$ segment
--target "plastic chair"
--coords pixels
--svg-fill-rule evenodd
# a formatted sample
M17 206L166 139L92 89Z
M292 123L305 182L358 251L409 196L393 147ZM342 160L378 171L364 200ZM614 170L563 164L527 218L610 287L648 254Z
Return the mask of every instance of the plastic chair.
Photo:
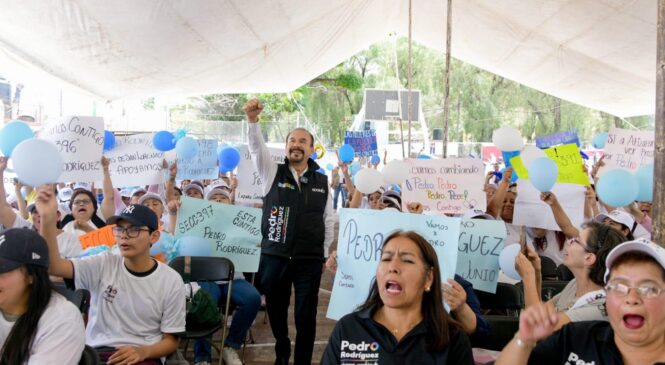
M557 280L558 276L556 263L550 258L545 256L539 256L541 261L541 276L543 280Z
M97 352L91 347L87 345L86 345L82 354L81 360L80 360L78 365L100 365L100 360Z
M195 282L216 281L229 281L226 298L226 304L219 310L224 312L222 319L214 325L207 328L195 328L197 329L186 328L186 333L179 337L186 340L185 348L182 352L186 353L189 340L201 338L205 339L221 329L222 335L220 342L219 347L215 346L214 341L210 341L211 345L219 352L219 364L222 365L222 353L227 331L227 321L231 307L230 299L234 274L234 264L228 259L220 257L201 257L181 256L173 259L168 265L182 276L185 283Z
M559 281L569 281L573 279L574 277L573 273L564 265L562 264L558 266L556 270Z
M487 310L488 314L492 314L507 315L517 317L519 314L520 309L524 308L524 301L522 291L515 285L504 283L498 283L497 286L496 293L492 294L474 289L475 292L479 300L481 308Z
M485 338L477 338L477 336L471 336L471 345L475 348L481 348L496 351L500 351L513 339L514 335L519 329L519 318L511 316L489 315L485 316L491 327L490 335Z

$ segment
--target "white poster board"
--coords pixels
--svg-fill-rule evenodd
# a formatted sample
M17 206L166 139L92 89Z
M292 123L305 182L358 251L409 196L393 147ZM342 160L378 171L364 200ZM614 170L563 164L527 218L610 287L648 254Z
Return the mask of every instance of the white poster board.
M241 157L237 169L237 177L238 185L236 189L236 202L249 205L252 204L258 204L262 202L263 194L262 182L252 160L252 158L247 145L240 145L239 149ZM284 163L284 148L269 148L272 161L278 163Z
M104 154L110 161L110 170L111 178L115 187L126 187L130 186L160 184L165 181L165 171L162 164L166 153L156 150L152 144L153 133L146 133L120 137L116 137L116 143L113 149Z
M560 229L555 220L550 206L543 202L540 198L540 193L529 181L524 181L517 184L517 195L515 203L513 219L513 225L523 225L527 227L542 228L555 231L559 231ZM574 226L580 228L584 220L585 186L576 184L560 183L556 183L551 191L555 194L557 199Z
M654 163L654 157L655 135L654 131L639 131L616 128L611 128L608 134L608 139L605 148L605 155L604 159L605 165L604 169L622 168L634 172L642 166Z

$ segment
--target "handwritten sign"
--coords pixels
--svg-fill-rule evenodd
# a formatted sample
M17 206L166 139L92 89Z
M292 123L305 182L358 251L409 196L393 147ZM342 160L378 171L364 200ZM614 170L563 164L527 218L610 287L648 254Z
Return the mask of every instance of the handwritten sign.
M93 247L104 245L108 246L110 249L116 243L116 239L113 234L112 229L116 225L107 225L97 230L78 236L83 250Z
M517 195L515 203L513 221L513 225L523 225L529 227L542 228L555 231L562 230L557 225L550 207L540 199L540 192L530 183L518 183L517 188ZM556 183L552 190L567 215L575 227L580 227L584 221L584 209L585 187L577 184Z
M611 128L608 134L608 139L605 148L605 169L622 168L634 172L644 165L653 164L654 158L655 135L653 131L638 131L615 128Z
M441 216L436 216L358 209L342 209L340 215L340 225L337 252L337 260L338 266L334 281L332 293L326 317L337 320L353 311L367 296L379 262L384 238L397 229L416 231L430 242L437 253L439 263L441 270L441 281L454 277L457 260L457 252L460 223L460 219Z
M263 194L263 184L255 167L252 161L252 157L246 144L239 147L241 159L237 169L237 175L238 185L236 189L236 202L244 204L258 204L262 202ZM278 163L284 163L284 148L269 148L272 161Z
M425 210L440 214L449 213L459 214L471 209L477 209L486 210L486 197L483 191L484 173L483 163L480 159L460 158L450 158L448 159L410 159L406 161L409 168L409 175L402 188L402 195L404 206L411 202L420 202Z
M178 216L176 228L176 239L185 236L196 236L206 238L210 243L213 256L228 258L233 262L236 272L257 272L261 252L260 243L262 238L261 229L262 213L260 209L230 205L183 196L181 200L182 204Z
M345 136L344 143L352 146L355 152L355 157L366 157L370 156L377 155L377 148L376 130L365 130L363 131L345 131Z
M39 134L39 138L53 142L58 148L63 159L63 171L57 182L86 181L97 181L102 179L103 175L101 160L104 138L104 125L103 118L99 117L77 116L68 116L48 122Z
M198 144L198 155L190 159L183 159L179 157L177 159L178 168L177 179L214 179L218 177L218 168L217 164L218 160L217 151L217 140L205 139L196 141Z
M577 130L573 130L565 131L543 136L536 137L536 146L541 149L545 149L551 147L559 145L574 143L579 147L580 143Z
M165 176L162 163L165 158L165 153L155 149L152 144L152 140L153 134L147 133L121 137L116 137L116 142L114 148L109 151L105 152L105 156L110 160L110 174L115 187L127 187L141 185L145 185L160 184L164 182Z
M474 289L492 293L496 292L497 283L500 269L499 264L499 256L504 247L504 243L506 236L506 230L504 222L499 221L476 219L462 221L458 245L458 253L456 269L456 273L464 278L473 284Z
M573 143L549 148L544 150L547 157L554 161L558 169L557 183L566 183L583 185L587 186L590 185L588 176L583 168L584 162L581 156L579 148ZM529 176L527 167L523 163L520 156L511 158L511 164L514 170L520 179L528 180Z

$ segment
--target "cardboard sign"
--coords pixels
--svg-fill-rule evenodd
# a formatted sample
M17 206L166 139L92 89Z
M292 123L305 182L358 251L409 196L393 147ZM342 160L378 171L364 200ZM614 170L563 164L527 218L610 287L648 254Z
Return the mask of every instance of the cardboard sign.
M344 143L352 146L355 153L355 157L366 157L370 156L377 155L377 145L376 134L375 130L365 130L363 131L345 131L345 136Z
M209 140L196 140L198 147L198 155L190 159L183 159L179 157L177 159L178 170L176 179L196 179L200 180L207 179L216 179L218 176L218 171L217 140L207 139Z
M39 138L53 142L58 148L63 160L63 171L57 182L99 181L103 176L103 169L101 163L101 159L104 141L104 122L102 117L76 116L67 116L62 118L48 122L39 134Z
M163 161L165 158L165 153L157 150L153 147L152 142L153 134L147 133L121 137L116 137L116 144L112 150L105 152L105 156L110 160L110 174L115 187L126 187L142 185L162 184L165 180L165 171L163 168Z
M580 143L577 130L573 130L565 131L543 136L536 137L536 146L541 149L545 149L551 147L559 145L574 143L579 147Z
M450 213L459 214L471 209L486 210L486 196L483 190L484 178L484 168L482 160L467 158L450 158L446 159L408 159L409 175L402 187L402 198L404 207L411 202L418 202L422 204L425 211L430 211L439 214Z
M608 139L605 148L604 169L622 168L634 172L642 166L655 163L654 162L655 135L653 131L638 131L615 128L611 128L608 134Z
M550 207L540 199L540 192L530 183L522 182L517 184L517 195L514 208L513 225L523 225L529 227L542 228L550 230L559 231L560 229L555 220ZM585 186L574 184L556 183L552 190L574 227L580 227L584 221Z
M506 230L504 222L499 221L476 219L462 221L458 245L458 255L456 269L456 273L473 284L474 289L492 293L496 292L497 283L500 269L499 262L499 256L504 247L504 243L506 236Z
M241 158L240 162L237 168L237 175L238 185L236 189L236 202L244 204L258 204L262 203L263 193L263 184L255 167L247 145L243 145L239 147ZM272 161L279 163L284 163L284 148L269 148Z
M355 209L342 209L340 215L340 225L337 252L337 270L334 281L332 293L326 317L336 320L351 312L364 301L368 294L379 263L384 240L390 234L397 229L406 230L414 230L427 239L436 251L441 272L441 278L443 282L454 277L457 258L460 219L441 216L435 216L373 210Z
M517 157L521 155L521 151L502 151L502 154L504 162L506 168L510 167L514 167L512 165L512 160ZM511 177L511 183L513 183L517 181L517 179L521 177L514 173Z
M258 268L261 250L260 245L262 239L261 228L262 213L260 209L230 205L183 196L181 200L182 204L178 216L176 228L176 238L187 236L196 236L205 238L210 242L212 255L218 257L224 257L229 259L233 262L236 272L256 272Z
M107 225L97 230L78 236L83 250L93 247L104 245L108 246L110 249L116 242L116 238L113 234L112 229L115 225Z

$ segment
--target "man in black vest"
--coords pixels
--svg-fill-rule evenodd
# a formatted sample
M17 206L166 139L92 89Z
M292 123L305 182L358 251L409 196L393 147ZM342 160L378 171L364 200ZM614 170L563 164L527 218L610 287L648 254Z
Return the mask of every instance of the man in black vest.
M266 297L266 307L275 341L276 364L288 364L291 350L287 321L292 284L295 292L295 312L296 336L294 356L294 365L311 364L316 328L316 319L319 289L324 260L333 237L334 215L326 176L317 172L319 166L309 158L314 151L312 134L301 127L291 131L287 137L285 151L286 157L282 165L272 161L260 131L258 119L262 106L258 100L254 99L247 102L243 108L249 122L249 147L255 167L263 184L262 254L259 269L261 286Z

